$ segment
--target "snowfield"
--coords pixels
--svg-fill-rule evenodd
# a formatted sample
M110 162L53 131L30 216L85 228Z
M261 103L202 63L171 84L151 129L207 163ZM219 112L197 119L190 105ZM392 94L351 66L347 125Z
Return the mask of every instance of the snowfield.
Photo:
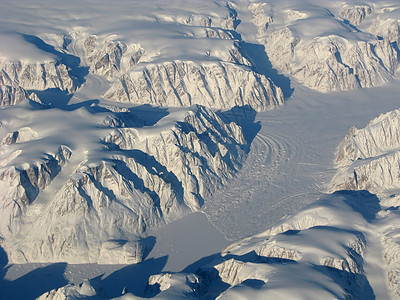
M205 1L158 0L150 2L120 0L116 2L83 0L54 3L48 0L20 1L4 0L0 13L0 299L184 299L188 298L211 299L396 299L400 297L399 183L400 115L399 107L400 3L388 0L333 1L255 0Z

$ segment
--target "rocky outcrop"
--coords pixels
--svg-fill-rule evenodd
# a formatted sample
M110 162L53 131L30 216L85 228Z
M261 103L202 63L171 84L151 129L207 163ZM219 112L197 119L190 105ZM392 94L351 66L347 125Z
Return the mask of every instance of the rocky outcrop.
M40 191L45 189L57 175L61 169L67 162L71 155L71 150L65 146L60 146L58 150L55 154L49 154L44 161L31 164L22 169L13 167L6 168L0 171L0 181L3 193L0 196L0 213L2 217L0 224L0 235L5 236L12 232L14 227L18 227L19 218L22 217L28 206L33 203ZM18 134L12 134L11 139L7 138L4 140L8 143L15 143L18 139Z
M381 241L383 246L384 251L383 256L385 264L386 273L389 289L392 290L396 297L400 297L400 290L399 286L400 280L400 241L397 236L397 232L388 232L383 236Z
M345 4L340 11L340 15L346 20L350 22L353 25L357 26L361 24L368 15L372 13L372 8L368 5L353 5Z
M101 75L111 80L119 77L127 70L131 69L137 64L138 64L141 58L144 54L144 49L137 44L133 44L127 45L119 41L105 39L103 43L99 43L96 36L91 35L91 36L86 37L83 43L83 47L85 51L86 56L85 60L89 66L91 72Z
M379 214L380 223L379 236L383 251L384 268L389 289L398 297L400 293L398 288L400 269L400 242L398 238L399 219L398 210L399 205L400 171L400 125L400 110L395 110L379 116L368 123L366 127L361 129L351 128L338 147L335 160L338 170L330 184L330 189L368 190L379 195L379 199L382 210Z
M0 84L0 108L6 106L11 105L15 105L27 99L27 93L24 89L17 85L8 85Z
M70 71L66 65L60 62L55 61L39 63L31 63L22 61L18 62L13 62L2 59L0 61L0 82L4 85L8 85L12 86L17 85L26 90L42 90L56 88L64 91L71 92L75 91L77 87L76 79L70 74Z
M379 86L389 81L397 68L398 64L397 53L390 41L386 39L371 41L359 41L354 43L350 43L341 37L332 35L323 37L317 37L309 41L302 42L301 38L294 35L290 28L286 27L270 34L265 42L266 51L273 63L286 72L290 74L300 82L309 87L324 92L347 90L358 88L366 88L375 86Z
M351 207L351 197L344 195L336 194L316 202L309 209L282 222L277 228L289 227L300 219L304 219L304 214L313 215L315 220L314 224L327 224L323 226L305 226L309 228L297 230L289 230L279 233L274 233L270 230L260 234L235 243L224 250L221 258L200 268L197 274L200 278L201 286L198 287L198 292L204 297L216 297L220 299L226 299L239 295L243 296L250 292L255 292L260 298L280 294L280 287L290 291L292 282L303 282L309 286L311 280L316 280L321 289L318 293L314 289L312 295L326 292L324 277L335 279L336 287L331 286L331 291L339 289L348 297L357 296L368 285L363 270L363 260L366 254L367 243L363 232L354 230L344 222L351 215L355 224L366 224L366 220L359 216ZM220 280L226 285L223 293L215 294L216 285ZM309 291L299 289L297 284L294 284L297 296L306 295ZM294 274L300 275L293 279ZM326 297L334 297L334 294Z
M394 16L383 13L377 16L370 26L363 28L364 32L357 28L368 16L373 14L372 5L360 5L346 4L338 11L336 16L330 11L331 7L324 8L315 6L299 9L295 7L289 9L288 5L275 2L264 4L250 4L249 9L253 15L252 21L258 28L257 36L260 43L264 43L266 53L274 66L286 73L291 75L302 84L313 89L324 92L347 90L380 86L391 80L398 67L398 46L392 42L398 41L398 23ZM275 15L280 17L275 21Z
M257 111L269 109L282 104L284 99L281 89L265 76L254 72L247 68L229 63L213 63L205 65L199 65L193 62L177 61L151 67L146 67L140 71L127 73L121 79L116 81L103 97L116 101L166 106L187 107L198 104L214 108L230 108L237 105L241 106L248 105Z
M397 43L397 47L400 43L400 24L398 18L396 18L396 14L392 14L390 10L383 10L379 15L375 17L375 18L369 27L368 31L380 37L388 40L393 43Z
M45 293L35 300L57 300L78 299L96 297L96 299L109 299L105 293L102 289L99 283L94 281L85 280L84 282L78 285L73 284L69 284L63 287L56 289L50 291Z
M398 167L400 156L400 132L399 128L400 122L400 111L397 110L384 114L373 120L363 129L351 128L338 147L335 162L339 168L337 173L331 181L331 189L347 189L360 190L365 189L375 193L381 193L386 190L395 189L400 187L400 170Z
M209 196L218 188L229 180L241 166L249 149L241 128L236 123L225 123L212 111L200 106L194 106L182 119L160 129L124 127L111 129L109 134L102 141L109 153L109 159L98 162L82 161L73 174L44 206L36 219L30 219L28 224L35 224L16 230L11 225L10 230L13 235L13 244L4 243L4 247L10 261L16 263L27 262L46 262L67 261L73 263L95 262L100 263L136 263L141 261L151 248L149 242L141 237L150 229L179 218L187 212L197 210L201 207L204 197ZM49 179L42 184L41 177L33 182L38 182L35 196L48 185ZM30 238L32 228L43 228L40 234ZM46 174L41 168L36 174ZM116 125L115 121L107 124ZM13 135L9 140L13 143ZM117 125L123 125L122 121Z

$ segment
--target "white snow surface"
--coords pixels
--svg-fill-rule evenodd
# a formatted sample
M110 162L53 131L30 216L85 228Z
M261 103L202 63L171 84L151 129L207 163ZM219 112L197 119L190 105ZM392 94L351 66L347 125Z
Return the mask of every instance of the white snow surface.
M398 110L398 73L400 4L390 0L346 2L342 1L246 0L196 2L175 0L139 1L82 1L52 2L47 0L21 1L4 0L0 12L0 118L0 219L0 297L43 299L105 298L138 299L145 297L168 299L205 297L225 299L302 298L306 299L337 298L384 299L398 297L399 268L398 213ZM338 189L358 190L323 195ZM29 264L25 262L55 262L49 265ZM223 251L228 239L236 242ZM339 143L335 165L332 160ZM205 214L188 214L201 209ZM391 111L366 124L373 117Z
M346 3L342 1L296 1L267 1L269 2L257 1L251 4L250 8L253 13L253 21L258 27L257 38L260 43L264 43L266 51L273 65L290 74L305 86L324 92L353 89L363 87L381 86L388 82L397 71L398 67L398 48L397 43L399 36L399 18L400 14L399 3L392 1L360 1Z
M146 240L141 241L140 235L160 224L174 220L191 210L199 210L205 198L227 181L240 167L246 153L246 143L241 128L234 123L225 123L210 110L197 106L185 111L172 111L154 126L140 128L140 120L135 115L135 110L114 114L101 113L102 107L90 106L95 117L85 108L76 109L78 121L69 124L75 112L51 109L45 110L50 117L53 110L57 119L50 131L44 127L49 125L50 119L43 118L41 124L33 120L28 129L23 128L5 138L2 148L4 158L1 175L3 187L1 233L5 240L2 245L8 255L8 260L15 263L32 262L63 261L74 263L94 262L103 263L133 263L141 261L150 249ZM22 105L15 109L6 109L5 112L19 110L20 116L29 113L31 109ZM60 137L57 131L57 125L63 128L66 137ZM15 129L15 123L5 118L8 125ZM55 153L53 149L58 143L59 150ZM39 147L44 141L48 148Z
M284 108L274 111L257 114L262 126L259 135L267 133L285 137L297 151L297 156L278 162L274 160L260 164L260 159L264 157L261 141L254 140L247 161L252 172L244 168L233 181L206 203L205 211L216 226L232 239L255 234L271 227L279 228L279 224L294 224L289 221L294 220L303 214L307 214L310 210L301 212L295 217L288 219L288 215L295 213L309 203L321 197L321 193L335 171L332 165L335 147L345 135L346 130L354 125L361 128L380 111L385 112L398 107L397 95L399 91L396 84L388 88L371 89L367 92L348 92L332 95L321 94L299 88L294 96L295 101L290 101ZM390 293L385 281L386 275L383 269L382 248L377 242L380 238L377 234L387 226L391 227L397 215L391 211L391 219L382 222L378 229L351 210L347 204L343 203L335 214L325 210L324 217L315 217L319 222L309 222L313 218L305 219L312 228L319 225L325 226L348 227L353 225L340 221L344 210L351 215L345 220L360 220L362 226L355 228L367 236L368 253L364 269L370 271L367 275L370 286L378 298L390 298ZM137 299L137 295L144 295L143 290L132 283L142 281L129 279L117 285L120 289L110 288L109 282L116 278L138 278L121 269L111 274L107 271L102 283L109 297L120 295L124 285L129 286L132 294L127 294L125 298ZM342 295L344 286L340 283L332 283L331 275L313 271L305 264L300 272L316 272L318 281L325 277L324 286L319 284L315 294L306 296L318 295L332 289L336 292L328 295ZM165 294L165 298L183 297L182 290L192 289L186 285L187 272L175 275L174 283L169 290L172 294ZM150 268L159 262L162 267L165 263L165 255L170 256L166 260L179 261L180 254L175 256L173 251L168 253L168 245L160 251L156 250L154 258L138 268ZM278 291L283 298L298 289L281 290L289 284L287 280L277 281L273 291ZM241 296L255 293L255 289L247 287L245 283L229 290L229 296L243 289L246 293ZM66 270L66 277L77 284L81 282L72 278L81 278L79 268ZM199 262L188 268L188 272L195 272L198 267L213 261L216 257L212 256L203 262ZM298 271L289 265L280 271L283 279ZM278 180L284 176L287 183L285 189L274 186L274 177ZM328 197L324 199L326 206L336 205L337 197ZM100 274L105 273L96 265L86 265L81 268L96 270ZM312 254L318 246L313 239L305 248L312 247ZM237 185L236 179L250 184L252 188ZM177 264L175 268L170 266L163 271L178 271L181 265ZM15 278L13 267L7 273L8 278ZM275 164L275 176L269 177L269 171ZM281 155L295 155L291 150L285 150ZM241 119L243 115L230 113L232 118ZM193 242L188 239L186 248L188 253ZM316 288L313 282L309 281L303 286ZM276 235L283 231L278 231L263 234ZM279 154L279 148L275 146L270 148ZM283 228L284 231L295 228L291 225ZM335 233L337 229L332 229L339 241L341 234ZM286 199L288 204L283 206L278 204ZM215 204L215 211L210 209L211 202ZM253 281L254 286L260 286L261 282ZM317 212L319 206L315 203L313 210ZM256 274L258 271L249 271L245 274ZM251 245L257 245L255 236ZM336 250L336 246L323 247ZM314 115L325 116L324 118L315 118ZM87 273L88 278L96 277ZM193 235L192 239L197 240L197 236ZM283 216L287 220L279 221ZM293 247L299 242L292 242ZM178 287L173 293L173 286ZM167 235L173 235L174 230ZM251 270L258 270L256 266ZM276 266L278 272L280 267Z

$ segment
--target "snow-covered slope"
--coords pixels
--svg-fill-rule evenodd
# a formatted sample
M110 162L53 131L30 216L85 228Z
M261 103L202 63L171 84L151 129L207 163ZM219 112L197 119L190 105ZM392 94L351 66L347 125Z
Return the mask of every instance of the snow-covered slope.
M95 16L98 11L73 23L60 17L63 21L49 24L32 26L28 30L24 25L23 20L13 20L14 31L25 32L16 37L7 33L5 39L12 41L9 47L3 45L0 49L1 60L2 106L22 101L20 88L27 90L37 90L58 89L71 93L85 81L84 76L89 72L103 76L111 85L104 97L113 101L166 106L177 106L188 107L195 104L199 104L215 108L230 108L237 105L249 105L258 111L272 108L283 103L284 99L282 90L263 72L258 71L248 59L238 43L240 35L236 30L240 23L233 3L217 4L210 1L209 8L192 7L185 9L186 3L180 5L172 1L167 13L157 9L166 5L163 1L149 5L124 2L126 10L122 11L105 3L111 14L118 15L117 19L128 19L130 26L122 28L112 22L99 22ZM79 15L75 7L91 6L85 2L75 6L71 2L67 8ZM21 46L21 58L12 52L12 45ZM8 2L3 12L5 20L8 16L4 11L15 9ZM44 9L42 13L45 17L47 7L43 5ZM131 7L135 15L127 14ZM29 52L36 47L34 54Z
M61 299L59 300L68 299L83 299L87 298L96 299L107 299L107 297L99 286L94 282L90 282L88 279L79 285L68 285L59 289L50 291L37 298L39 300L50 300Z
M203 44L205 39L220 40L224 48L230 45L229 49L208 49L201 59L193 60L184 56L175 58L175 53L171 61L152 57L148 50L142 47L140 43L124 44L113 36L108 37L101 43L95 35L86 36L84 33L75 37L77 45L84 49L85 59L92 72L105 76L112 84L109 90L103 95L106 99L121 102L139 103L164 106L188 107L194 104L200 104L209 107L226 109L235 106L249 105L257 111L273 108L283 103L284 99L283 93L280 87L275 85L272 80L263 74L256 72L251 62L244 57L245 53L234 39L238 34L235 30L236 17L232 15L224 19L214 20L210 17L191 15L184 21L180 19L164 20L167 24L175 22L193 31L190 37Z
M249 68L231 63L216 63L199 65L193 62L176 61L140 70L126 74L111 87L103 97L117 101L140 103L165 106L180 106L187 107L197 103L210 107L227 109L231 107L248 105L257 111L273 108L282 104L284 98L281 89L273 84L271 80L261 74L257 74Z
M378 117L369 122L365 128L359 129L353 127L349 131L338 147L335 161L338 167L338 171L330 183L330 189L339 189L368 190L379 195L380 203L386 210L381 212L383 218L381 222L380 235L379 239L383 246L385 267L386 276L388 280L390 289L394 291L397 296L400 295L400 291L398 287L399 278L400 262L398 258L400 253L400 242L398 238L399 224L399 217L398 210L399 206L400 176L399 160L400 154L400 134L399 130L400 116L400 110L394 110Z
M67 66L61 63L57 62L34 63L21 61L13 62L0 59L0 107L3 107L7 105L15 105L28 98L26 90L34 90L59 89L68 92L72 92L76 90L79 81L71 75Z
M87 152L83 157L77 152L83 148L61 146L56 154L50 154L40 162L25 161L22 168L12 166L23 152L29 152L29 143L35 141L40 133L22 129L8 134L4 139L3 146L1 184L4 192L1 197L2 234L6 239L2 246L8 254L9 261L16 263L53 261L115 263L132 263L140 261L148 250L146 242L139 237L149 229L182 216L185 212L200 209L204 198L232 177L244 160L248 147L241 128L235 123L226 124L213 112L201 106L196 106L187 111L171 113L151 127L136 128L131 126L133 115L128 111L106 115L105 123L109 129L99 145L100 153ZM49 186L54 193L51 197L41 195ZM25 149L21 151L18 147L18 143L25 143ZM55 178L59 187L50 186ZM93 105L92 110L106 110ZM65 164L69 169L63 172Z
M266 299L270 298L279 299L342 299L347 298L370 299L374 294L365 272L366 249L373 238L367 228L369 217L374 216L377 198L366 192L347 192L333 194L318 201L308 208L263 233L232 244L221 253L221 258L199 268L195 275L186 275L187 277L197 276L197 283L194 289L192 283L187 280L186 289L193 287L192 295L200 298L205 297L221 299ZM173 297L185 298L184 282L177 284L180 275L172 275L159 277L154 276L149 279L149 291L158 290L158 295L154 298ZM361 208L360 202L372 203L372 208ZM354 210L354 205L362 210ZM351 224L347 223L349 219L353 220Z
M373 299L374 292L366 275L368 267L365 259L369 258L367 251L373 252L369 247L376 237L367 225L374 217L379 207L375 196L367 192L348 192L333 193L316 202L311 206L277 225L265 232L232 244L211 261L200 266L195 273L166 273L150 276L146 290L147 296L156 299L249 299L249 297L256 299L331 299ZM64 295L67 288L51 291L47 295ZM129 292L117 299L139 299ZM79 286L73 286L74 292L83 289ZM369 207L363 207L363 203L367 203Z
M76 84L70 74L69 74L67 66L61 63L55 62L34 63L26 62L12 62L4 60L0 61L1 75L1 81L7 84L17 83L20 86L25 89L36 90L42 90L54 88L58 88L72 93L76 88Z
M331 185L333 189L354 189L358 190L365 189L375 193L383 193L387 191L393 194L400 188L399 174L400 136L400 111L396 110L380 116L369 122L367 126L363 129L351 128L343 140L338 147L335 162L340 169L333 179Z
M244 161L249 146L240 126L234 123L225 123L208 107L228 109L246 105L262 111L283 104L283 92L263 73L259 73L245 56L238 42L239 35L236 31L239 22L232 3L221 5L211 2L207 8L198 5L188 8L171 1L167 14L159 7L167 5L161 1L148 5L125 1L123 10L105 2L93 10L89 2L48 5L40 0L35 3L41 10L26 7L17 3L6 2L0 15L6 24L0 33L3 43L0 47L1 106L17 105L1 110L1 184L2 188L0 236L10 263L66 261L70 262L131 263L140 262L152 246L145 238L146 231L201 207L206 197L231 178ZM101 97L105 90L104 97L113 101L162 106L193 107L188 109L167 111L144 106L145 116L140 116L140 111L126 105L113 104ZM129 26L116 25L111 17L99 22L97 17L106 7L111 14L128 22ZM55 18L25 26L30 17L37 19L49 15ZM65 8L72 13L65 16ZM80 14L90 9L90 14ZM12 14L16 8L20 14ZM206 106L191 106L198 103Z
M149 277L146 295L157 299L215 298L220 299L264 299L268 298L281 299L299 298L303 299L338 298L371 299L378 298L397 299L400 293L398 284L400 267L399 254L399 194L398 177L399 163L390 161L399 150L399 128L400 112L395 110L371 120L364 129L351 128L338 147L335 160L337 171L330 184L331 191L340 190L325 196L308 207L281 221L263 233L235 242L217 255L203 259L189 267L186 272L157 274ZM139 299L128 293L119 299ZM52 293L62 293L62 289Z
M398 56L399 24L400 8L398 4L387 1L362 1L362 4L343 3L342 1L325 1L301 3L295 3L291 1L269 1L265 3L253 3L248 7L253 13L253 23L259 27L257 38L259 42L264 43L267 54L274 65L308 87L324 92L354 89L361 87L370 87L383 85L392 78L398 67Z
M381 86L396 78L399 61L399 4L390 0L348 2L338 1L253 0L211 1L162 0L148 1L67 1L63 2L4 0L0 13L0 221L0 243L9 263L52 262L114 264L133 264L143 261L154 245L154 238L147 236L149 230L158 228L201 208L205 202L212 207L214 193L234 176L244 163L253 138L258 144L257 168L247 168L253 175L241 177L233 183L241 185L221 201L216 215L228 212L233 204L242 209L247 219L254 207L243 207L261 194L260 209L268 210L268 198L277 198L274 206L291 205L291 210L316 200L317 187L309 193L291 193L302 183L295 183L281 198L269 193L265 185L284 190L291 184L291 166L311 164L307 155L296 156L295 151L305 149L285 137L270 134L257 136L258 124L247 124L246 116L283 105L285 97L293 95L293 103L311 92L300 85L324 92ZM396 111L371 122L365 130L352 129L339 147L337 159L338 171L331 184L333 193L263 233L235 243L223 252L196 264L200 269L150 276L147 297L172 298L188 297L211 298L370 298L389 295L385 287L398 294L399 254L397 203L399 196L398 120L400 113ZM43 298L106 297L93 283L86 282L81 285L72 285L47 293ZM295 121L270 119L262 124L293 124L291 131L299 130ZM230 199L230 195L247 188L246 199ZM242 178L257 178L257 185L241 182ZM248 222L250 227L265 215L261 213ZM321 133L310 122L306 130ZM358 190L351 192L334 192L341 189ZM317 144L309 156L319 152ZM296 172L309 169L296 166ZM135 298L129 293L122 298Z

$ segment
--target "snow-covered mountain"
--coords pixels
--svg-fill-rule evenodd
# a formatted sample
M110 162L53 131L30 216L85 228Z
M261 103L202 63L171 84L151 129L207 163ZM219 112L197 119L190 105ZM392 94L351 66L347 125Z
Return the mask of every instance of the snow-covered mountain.
M201 207L204 200L234 175L244 162L249 145L240 126L232 122L226 123L206 107L230 109L236 106L249 106L258 111L272 108L283 103L283 92L269 78L258 72L242 54L235 32L238 22L232 6L214 4L215 13L210 14L208 9L192 10L172 9L173 18L146 6L130 21L144 29L126 28L114 33L114 26L107 27L92 16L90 23L72 27L69 20L39 23L26 29L22 19L14 21L13 34L5 30L1 37L11 44L0 47L1 62L2 106L8 106L2 111L1 180L1 239L9 261L14 263L67 261L71 263L95 262L102 263L133 263L141 261L149 250L145 237L148 230L169 222ZM123 102L161 106L186 107L180 110L143 109L121 104ZM163 38L165 48L154 44L152 39L159 34L174 34L172 38ZM7 3L6 8L12 10L17 4ZM127 7L136 8L139 4L125 3ZM68 8L76 11L77 7L69 3ZM129 17L117 9L116 14ZM13 46L18 46L18 52L13 52ZM182 45L174 45L181 38Z
M373 119L364 129L352 128L338 146L333 168L314 174L321 180L307 192L287 192L307 182L290 176L290 172L308 172L313 162L302 152L318 153L318 142L307 148L299 141L267 132L261 136L260 126L275 128L291 124L290 131L303 130L324 134L318 127L324 115L304 114L303 107L297 107L298 117L311 115L319 121L302 127L289 118L273 119L268 114L273 108L288 109L310 95L333 92L352 101L361 100L363 91L343 91L386 86L397 80L400 57L400 4L390 0L333 1L255 0L212 1L156 0L151 2L122 0L116 2L76 0L54 3L48 0L20 1L4 0L0 13L0 261L3 249L9 264L43 263L94 264L141 264L154 248L155 239L150 234L193 212L218 203L217 215L236 205L243 210L243 218L250 218L252 198L261 193L265 200L259 208L265 210L293 204L292 208L275 217L274 222L289 211L297 213L285 217L262 233L237 241L213 256L204 258L181 272L151 272L144 296L158 298L255 299L276 298L344 298L367 299L399 296L399 252L398 223L400 126L400 112L396 110ZM41 299L108 298L97 280L87 280L80 284L48 289ZM229 199L218 202L214 195L227 186L247 199ZM332 139L345 135L339 116L331 126L338 128ZM271 208L267 199L275 197L267 188L284 189ZM247 158L256 152L260 155L252 162L258 166L245 168ZM329 179L329 194L321 196L324 183ZM121 299L136 299L135 293L126 292ZM257 177L257 185L240 181ZM253 224L264 215L260 214L248 224ZM265 182L261 192L255 193L261 183ZM312 102L308 111L320 105ZM272 180L272 176L288 180Z
M7 253L9 261L14 263L56 261L66 261L74 263L92 262L107 263L133 263L141 261L147 250L142 244L140 237L148 229L178 218L188 211L200 209L204 198L232 177L244 161L248 148L241 127L234 123L224 123L215 113L199 105L184 112L171 113L152 127L135 128L130 124L133 115L128 111L106 115L105 122L110 129L100 142L103 146L102 156L96 160L89 158L95 154L88 152L83 157L74 152L81 150L61 145L55 154L50 153L39 162L24 162L21 167L12 165L19 154L18 145L24 143L29 149L29 143L37 140L39 134L25 127L5 136L2 148L3 154L1 182L6 192L2 194L2 220L1 233L6 239L2 246ZM41 195L54 181L58 181L59 187L49 199ZM101 108L94 106L93 110Z
M147 296L157 299L246 299L250 297L256 299L272 298L277 299L344 299L348 298L369 299L373 298L374 293L367 275L370 268L371 260L380 260L373 257L372 250L376 237L368 227L379 207L377 197L365 191L361 192L336 192L318 201L311 206L263 233L243 240L233 244L220 253L214 260L199 267L195 273L166 273L150 276L146 290ZM83 295L88 282L81 285L72 285L44 294L41 299L65 299L69 296ZM97 291L92 287L92 294L102 298L107 296L98 292L102 289L97 286ZM143 299L128 293L117 299ZM366 209L363 204L369 205Z
M400 249L398 235L399 225L398 221L399 193L400 188L399 179L399 163L400 137L399 130L400 112L396 110L381 115L369 122L367 126L361 129L351 128L337 149L336 162L339 168L337 173L330 183L331 189L343 188L357 190L368 190L375 193L379 196L381 206L385 209L381 212L383 223L380 233L379 239L382 244L386 276L388 280L390 289L394 291L398 297L400 291L398 285L400 263L398 259Z
M272 63L282 70L291 75L307 87L324 92L346 90L362 87L370 87L383 85L392 78L398 68L398 61L399 19L400 11L397 6L385 1L371 2L365 1L361 4L344 3L337 1L325 1L301 3L295 3L291 1L269 1L265 3L253 3L250 7L254 17L253 21L259 28L257 37L260 42L264 43L266 51Z
M260 111L278 106L283 103L283 94L280 88L262 74L258 74L245 67L230 63L197 64L193 62L175 61L125 74L121 79L114 83L104 96L105 98L119 101L167 106L178 106L187 107L197 103L210 107L226 109L235 106L249 105L256 110Z
M400 133L399 129L400 121L400 111L396 110L381 115L369 122L367 126L361 129L351 128L343 140L338 147L335 162L339 168L339 172L336 174L331 183L332 189L344 189L361 190L365 189L375 193L384 195L387 190L392 196L396 194L396 190L400 188L398 164L400 145Z
M397 110L382 115L373 120L363 129L352 128L342 141L338 147L335 162L338 169L330 184L331 190L339 190L321 198L308 207L278 223L263 233L233 243L220 253L195 264L196 269L191 268L193 272L164 273L150 276L146 290L146 296L158 299L185 299L190 298L209 299L246 299L250 297L257 299L273 298L278 299L298 298L303 299L348 299L372 299L377 297L398 299L399 248L398 231L400 227L399 220L397 187L394 174L398 171L398 163L391 163L389 157L393 156L399 149L398 123L400 114ZM107 297L97 281L91 283L86 282L81 285L70 285L47 293L40 299L53 299L70 295L84 295L86 285L91 287L92 294L102 299ZM128 293L117 299L143 299ZM360 171L369 168L361 176ZM393 179L381 178L386 175Z
M199 268L196 274L164 274L150 277L148 291L158 293L155 298L185 298L190 287L192 296L201 298L234 299L246 299L250 296L256 299L289 299L293 298L306 299L337 299L352 298L369 299L373 293L368 279L365 275L365 267L366 250L370 240L369 232L365 228L369 214L373 215L374 211L364 210L364 215L353 210L352 206L359 205L361 200L372 204L377 198L367 193L347 192L349 193L336 193L316 202L314 205L263 233L231 245L222 252L220 258ZM353 220L352 224L348 224L347 219Z

